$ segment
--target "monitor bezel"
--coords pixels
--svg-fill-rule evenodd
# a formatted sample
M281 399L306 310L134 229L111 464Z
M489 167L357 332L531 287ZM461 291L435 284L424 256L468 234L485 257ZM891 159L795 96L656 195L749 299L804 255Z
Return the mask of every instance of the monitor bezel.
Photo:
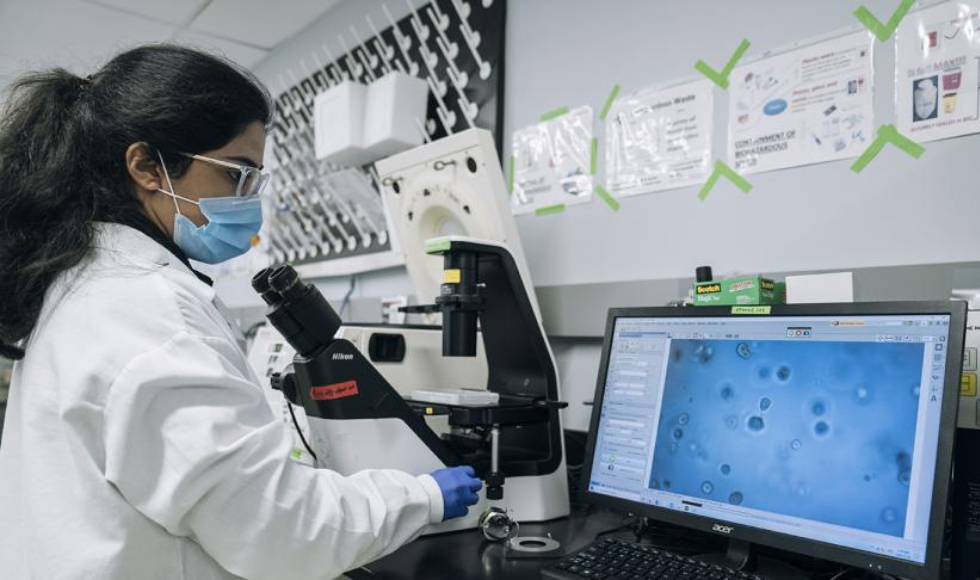
M643 307L611 308L608 313L581 480L582 499L591 504L628 511L657 520L709 533L873 571L898 575L913 580L937 578L941 569L943 536L950 481L967 311L966 302L948 301L785 305L762 307L701 306L697 307ZM762 319L778 317L836 316L909 315L948 315L950 319L943 397L941 402L940 429L925 560L922 565L896 558L876 555L860 550L735 523L727 534L712 529L715 524L728 524L732 522L681 512L593 492L589 490L595 450L597 429L601 413L613 334L617 320L621 318L705 318Z

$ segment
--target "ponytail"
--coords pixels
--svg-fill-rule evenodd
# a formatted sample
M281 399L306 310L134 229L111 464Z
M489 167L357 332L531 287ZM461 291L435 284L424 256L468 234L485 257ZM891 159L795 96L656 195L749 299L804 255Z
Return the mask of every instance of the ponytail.
M62 69L23 77L13 85L10 103L0 118L0 355L16 359L22 358L25 352L15 344L29 334L40 312L46 290L59 273L78 264L85 256L93 235L91 220L96 208L91 194L83 195L72 186L77 147L84 131L78 115L89 82Z
M62 69L32 74L15 81L6 106L0 109L0 356L16 359L24 357L23 344L35 327L48 289L61 274L83 262L91 251L98 222L137 223L143 211L124 160L128 146L142 141L169 152L201 153L222 147L254 121L269 125L273 111L269 95L250 73L222 59L184 47L168 45L149 45L130 50L115 57L93 76L82 78Z

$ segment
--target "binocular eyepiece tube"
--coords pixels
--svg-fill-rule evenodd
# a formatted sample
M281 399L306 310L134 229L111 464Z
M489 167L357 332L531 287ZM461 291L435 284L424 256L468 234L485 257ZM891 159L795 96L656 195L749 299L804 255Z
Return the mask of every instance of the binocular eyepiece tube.
M328 346L333 340L342 323L341 319L314 285L304 283L292 266L284 265L273 268L265 268L253 276L251 283L252 287L270 307L267 317L270 322L300 355L308 357L321 348Z

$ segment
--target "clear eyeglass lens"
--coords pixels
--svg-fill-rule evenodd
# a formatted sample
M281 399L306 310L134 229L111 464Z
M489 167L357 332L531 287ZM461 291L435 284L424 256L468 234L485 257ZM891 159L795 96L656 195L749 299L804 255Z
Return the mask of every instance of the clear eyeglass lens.
M242 197L252 197L260 194L264 187L268 179L268 175L262 173L259 169L253 168L246 168L239 184L239 195Z

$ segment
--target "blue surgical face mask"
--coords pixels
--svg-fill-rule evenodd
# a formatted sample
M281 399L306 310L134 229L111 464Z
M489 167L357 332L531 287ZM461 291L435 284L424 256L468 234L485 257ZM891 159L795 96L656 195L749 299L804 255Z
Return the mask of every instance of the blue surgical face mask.
M209 264L215 264L223 262L246 253L252 246L253 237L258 233L262 225L262 210L260 197L241 198L232 196L205 198L195 201L176 194L161 155L161 162L170 191L158 190L173 198L177 212L174 225L174 242L191 259ZM207 225L199 227L188 218L181 214L177 199L198 205L202 213L208 220Z

